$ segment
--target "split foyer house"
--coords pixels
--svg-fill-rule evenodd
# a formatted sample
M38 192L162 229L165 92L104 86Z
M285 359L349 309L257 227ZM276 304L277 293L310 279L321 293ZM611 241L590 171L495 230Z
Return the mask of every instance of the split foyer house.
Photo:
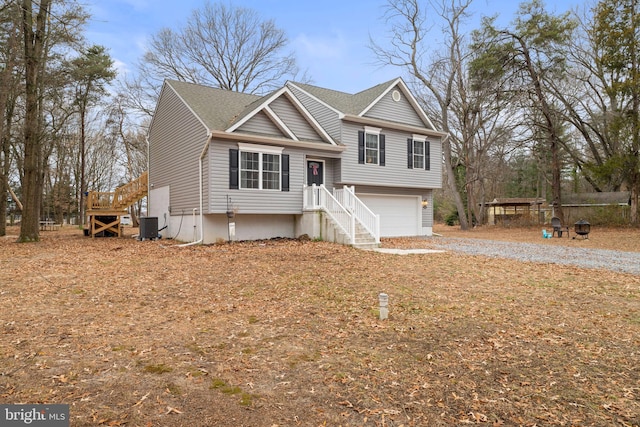
M164 82L149 131L149 216L157 217L164 236L190 242L212 243L223 240L253 240L280 237L296 238L302 235L353 245L379 244L380 237L431 235L433 218L432 190L441 187L441 141L445 134L437 131L403 81L398 78L355 94L350 94L289 81L281 88L263 97L170 80Z

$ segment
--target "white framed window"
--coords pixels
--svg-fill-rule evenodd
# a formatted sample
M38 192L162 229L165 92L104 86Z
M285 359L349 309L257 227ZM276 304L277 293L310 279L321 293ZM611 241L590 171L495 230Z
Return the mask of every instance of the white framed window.
M365 164L379 164L379 135L375 134L365 133Z
M430 143L427 139L426 136L413 134L412 138L407 140L408 158L408 168L413 169L419 169L430 170Z
M239 143L239 187L241 189L273 190L277 191L281 191L282 175L282 148Z
M422 169L424 168L425 153L424 149L425 145L425 141L415 140L414 138L413 143L413 168L417 168Z
M381 129L365 126L365 142L364 140L365 162L367 164L380 165L380 135Z

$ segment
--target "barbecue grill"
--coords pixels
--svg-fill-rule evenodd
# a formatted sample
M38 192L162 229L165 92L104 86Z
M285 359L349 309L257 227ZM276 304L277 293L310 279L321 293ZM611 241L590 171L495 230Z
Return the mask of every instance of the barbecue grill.
M588 235L590 232L590 223L585 220L581 219L574 224L574 230L577 235L581 235L584 239L588 239Z

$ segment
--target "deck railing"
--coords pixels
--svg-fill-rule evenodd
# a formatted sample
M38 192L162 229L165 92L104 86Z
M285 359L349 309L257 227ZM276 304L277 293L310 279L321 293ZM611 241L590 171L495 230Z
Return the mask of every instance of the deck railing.
M118 188L113 192L104 192L92 191L87 194L87 208L90 210L111 210L115 211L124 210L131 205L146 195L148 190L148 172L145 171L141 176Z
M115 190L113 203L115 208L126 208L138 200L146 194L148 190L148 172L146 171L139 177L120 187Z

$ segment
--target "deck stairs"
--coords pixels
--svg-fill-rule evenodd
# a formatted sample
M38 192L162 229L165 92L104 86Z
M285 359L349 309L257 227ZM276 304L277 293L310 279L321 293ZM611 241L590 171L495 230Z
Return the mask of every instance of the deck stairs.
M306 211L321 211L324 225L321 239L349 245L363 249L379 247L380 243L380 222L379 215L374 214L355 194L355 188L346 186L331 192L323 185L317 186L305 186L304 193L304 205Z
M118 188L113 192L104 192L90 191L87 196L87 227L85 230L85 235L93 237L100 236L121 236L122 232L120 225L120 216L128 214L127 209L132 205L146 196L148 191L148 172L145 171L141 176Z

